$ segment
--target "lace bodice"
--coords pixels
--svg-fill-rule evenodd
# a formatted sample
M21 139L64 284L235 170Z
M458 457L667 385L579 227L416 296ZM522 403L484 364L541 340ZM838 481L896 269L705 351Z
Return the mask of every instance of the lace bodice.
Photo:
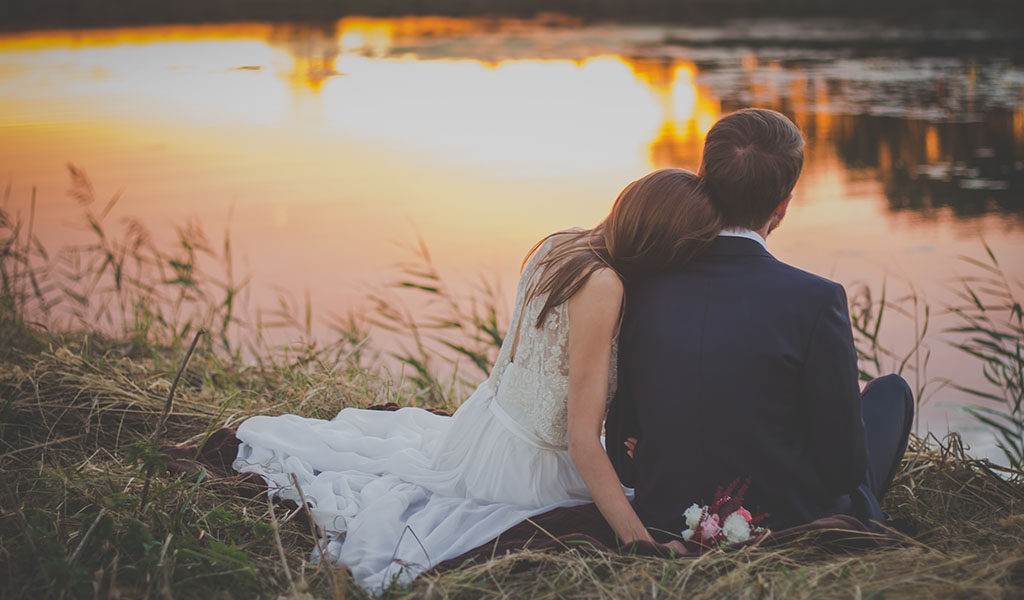
M518 284L516 302L508 331L494 367L488 381L495 393L495 402L504 416L514 421L521 434L540 446L555 449L565 449L567 445L569 369L568 345L569 323L568 307L566 302L551 310L540 328L535 325L547 297L543 295L537 296L524 306L525 296L540 274L537 265L550 250L557 236L546 241L526 266ZM609 375L609 403L615 391L617 375L617 343L613 339ZM517 324L519 328L518 341L516 334Z

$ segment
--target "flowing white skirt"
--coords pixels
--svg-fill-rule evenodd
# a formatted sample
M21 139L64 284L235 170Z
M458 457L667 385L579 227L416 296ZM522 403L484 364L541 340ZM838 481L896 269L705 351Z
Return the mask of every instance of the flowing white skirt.
M302 503L290 475L296 476L315 523L327 533L330 559L348 566L358 584L372 593L381 593L393 583L406 584L426 569L489 541L526 518L557 508L591 501L590 495L566 451L540 447L505 426L507 419L495 405L489 383L485 383L449 418L414 407L391 412L345 408L331 422L291 415L252 417L241 424L236 435L242 442L233 465L237 471L259 473L266 481L272 495Z

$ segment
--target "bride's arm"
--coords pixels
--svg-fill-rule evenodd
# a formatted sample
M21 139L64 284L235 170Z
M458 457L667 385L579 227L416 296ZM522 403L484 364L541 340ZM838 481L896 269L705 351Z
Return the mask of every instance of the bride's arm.
M601 269L593 274L584 285L568 302L569 322L569 349L568 445L571 457L601 513L622 541L627 542L653 540L624 494L617 475L599 439L607 401L612 339L616 332L623 292L623 286L617 275L609 269Z

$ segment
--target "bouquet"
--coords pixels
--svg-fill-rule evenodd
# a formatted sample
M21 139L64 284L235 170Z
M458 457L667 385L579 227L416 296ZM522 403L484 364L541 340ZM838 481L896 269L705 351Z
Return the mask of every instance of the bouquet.
M696 551L701 548L716 547L726 544L742 542L767 534L769 530L758 525L770 515L766 513L755 515L742 506L742 499L749 485L749 481L740 485L738 479L723 490L720 486L711 505L700 506L693 504L683 514L687 527L681 534L684 544L688 550Z

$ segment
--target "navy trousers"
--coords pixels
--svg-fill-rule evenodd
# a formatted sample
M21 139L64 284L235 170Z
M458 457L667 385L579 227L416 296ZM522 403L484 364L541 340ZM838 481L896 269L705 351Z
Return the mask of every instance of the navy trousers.
M856 514L870 529L877 530L885 519L880 503L888 489L899 467L906 448L914 414L914 400L911 388L901 376L893 374L872 380L862 391L862 417L865 429L868 464L865 480L851 497Z

